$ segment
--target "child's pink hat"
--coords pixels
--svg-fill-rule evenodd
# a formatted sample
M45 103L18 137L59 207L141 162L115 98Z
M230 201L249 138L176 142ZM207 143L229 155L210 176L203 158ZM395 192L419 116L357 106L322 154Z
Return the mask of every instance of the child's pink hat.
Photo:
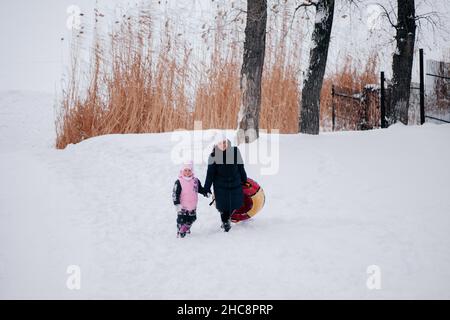
M190 169L193 173L193 162L191 161L186 161L188 162L184 162L181 168L181 172L182 171L185 169Z

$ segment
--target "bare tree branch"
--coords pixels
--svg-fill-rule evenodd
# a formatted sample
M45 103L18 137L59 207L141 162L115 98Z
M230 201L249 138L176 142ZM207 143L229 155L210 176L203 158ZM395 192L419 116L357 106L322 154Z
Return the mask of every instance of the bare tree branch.
M296 14L299 9L303 8L305 9L305 13L309 20L309 17L306 9L309 7L317 7L317 2L310 1L308 0L304 0L304 2L297 6L294 11L289 27L286 31L282 37L284 39L287 35L289 30L293 28L292 27L295 17Z
M381 4L377 3L378 6L382 8L384 12L384 16L387 17L388 20L390 24L393 28L397 29L398 25L393 23L391 19L390 14L394 11L388 12L388 10Z

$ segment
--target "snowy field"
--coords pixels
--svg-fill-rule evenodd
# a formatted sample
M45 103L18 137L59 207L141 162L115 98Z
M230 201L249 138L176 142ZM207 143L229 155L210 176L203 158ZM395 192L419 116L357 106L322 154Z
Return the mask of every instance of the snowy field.
M184 239L176 239L175 216L170 193L180 167L170 159L175 143L171 134L117 135L98 137L62 150L54 149L53 96L39 93L12 91L0 93L0 298L50 298L73 299L83 298L260 299L337 299L450 298L450 126L427 124L422 127L395 126L386 130L324 134L318 136L286 135L280 136L278 173L271 175L261 175L261 166L246 165L247 173L263 186L267 197L265 208L251 221L235 225L229 234L221 232L219 215L209 204L210 200L200 197L197 222L193 226L191 235ZM78 265L81 271L81 290L69 290L66 285L69 265ZM381 290L369 290L366 284L368 278L367 267L376 264L381 272ZM195 166L197 176L204 182L206 167L204 163ZM272 138L264 135L261 142Z

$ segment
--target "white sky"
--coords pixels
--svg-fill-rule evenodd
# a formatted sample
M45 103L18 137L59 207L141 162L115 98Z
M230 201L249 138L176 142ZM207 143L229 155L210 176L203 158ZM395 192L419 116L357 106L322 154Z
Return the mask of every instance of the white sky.
M116 6L126 8L141 1L125 0L38 0L0 0L0 37L1 41L0 78L0 90L27 90L44 91L54 93L58 91L64 69L69 56L67 45L71 33L66 26L68 17L67 8L71 5L75 5L88 14L82 18L88 21L96 3L107 12L113 13ZM392 47L388 44L394 30L386 27L387 31L377 30L370 35L367 26L367 5L371 1L365 1L366 5L360 5L360 9L348 9L347 5L342 5L343 0L338 0L338 8L335 18L328 70L333 69L347 53L362 58L372 47L379 52L382 66L389 74L391 61ZM195 46L195 38L199 37L201 24L206 21L211 21L211 0L191 0L181 1L169 0L169 9L156 11L156 17L169 13L179 24L180 30L191 34ZM440 31L435 34L426 31L421 37L420 46L424 47L427 57L438 58L449 45L449 34L444 34ZM450 32L449 22L450 18L449 0L430 1L426 2L418 0L420 13L436 10L442 12L444 28ZM306 66L308 50L303 49L303 66ZM226 0L216 0L215 2L224 3ZM60 41L63 36L66 41ZM199 57L204 53L198 52ZM159 1L152 0L155 4ZM382 24L387 25L385 20Z
M74 1L66 0L43 0L37 1L17 0L13 1L1 0L0 5L0 38L2 43L0 65L0 90L8 90L12 89L44 91L54 92L56 79L60 79L62 70L62 56L67 53L63 51L63 46L60 39L69 32L65 26L67 17L66 8ZM76 1L85 5L92 1L78 1Z

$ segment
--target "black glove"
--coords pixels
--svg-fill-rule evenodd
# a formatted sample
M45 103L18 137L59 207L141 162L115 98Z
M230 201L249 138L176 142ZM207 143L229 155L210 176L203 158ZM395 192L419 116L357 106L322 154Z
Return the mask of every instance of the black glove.
M203 193L201 193L204 197L209 198L211 194L211 191L209 190L204 191Z

